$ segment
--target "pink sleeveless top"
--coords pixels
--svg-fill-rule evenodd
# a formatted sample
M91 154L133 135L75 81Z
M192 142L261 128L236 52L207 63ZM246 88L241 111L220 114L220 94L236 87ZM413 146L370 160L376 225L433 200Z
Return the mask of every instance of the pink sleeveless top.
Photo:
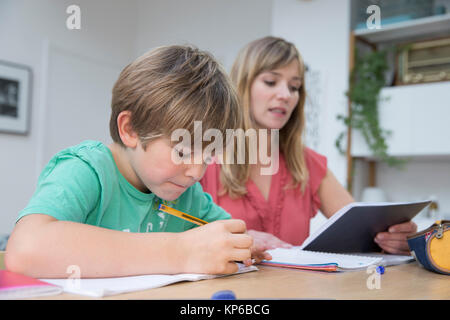
M220 181L220 165L216 164L209 165L204 176L200 182L204 190L212 196L214 202L231 214L233 218L245 220L248 229L267 232L272 234L284 241L298 246L309 236L310 219L315 216L320 207L320 200L318 194L318 190L321 182L325 176L327 169L327 158L310 149L305 147L304 152L306 164L309 171L309 180L302 195L300 187L284 189L285 185L291 181L292 177L286 166L284 157L280 154L278 173L272 176L268 200L265 199L254 182L249 180L246 185L248 192L245 196L237 199L231 199L227 194L222 196L218 195L222 187Z

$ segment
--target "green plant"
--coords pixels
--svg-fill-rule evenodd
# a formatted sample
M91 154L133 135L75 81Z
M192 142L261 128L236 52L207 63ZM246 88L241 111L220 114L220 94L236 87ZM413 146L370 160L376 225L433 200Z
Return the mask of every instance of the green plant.
M374 157L387 163L391 166L403 165L404 161L391 156L387 154L388 146L385 139L392 133L380 127L378 112L378 108L380 100L380 91L385 85L385 73L388 68L386 56L388 50L374 50L363 55L355 48L355 64L350 76L350 83L348 92L346 94L349 98L351 102L351 111L349 116L338 115L337 119L344 122L345 125L361 132ZM340 133L335 143L339 151L344 155L345 151L342 145L342 140L346 137L347 131Z

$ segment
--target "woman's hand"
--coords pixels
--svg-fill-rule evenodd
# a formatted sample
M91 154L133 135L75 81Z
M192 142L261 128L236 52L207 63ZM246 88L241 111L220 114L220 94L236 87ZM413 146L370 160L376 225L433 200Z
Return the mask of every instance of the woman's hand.
M269 233L252 230L248 230L247 234L253 237L253 244L251 249L252 253L253 263L259 263L263 260L271 260L272 256L265 250L268 250L280 247L283 248L290 248L293 246L288 243L281 240L275 236ZM244 264L247 266L251 264L251 261L244 261Z
M253 245L251 249L251 255L252 259L250 260L245 260L244 263L247 267L253 264L258 264L262 262L264 260L272 260L272 256L265 250L269 250L266 247L258 245Z
M407 241L407 236L417 232L417 226L413 221L409 221L404 223L391 226L388 230L388 232L381 232L377 234L374 240L383 250L389 253L395 254L406 255L410 255L410 250Z
M293 246L292 245L288 243L283 241L275 236L269 233L252 230L248 230L248 234L252 236L254 241L253 245L256 247L262 248L266 248L266 250L273 249L278 247L285 248L290 248Z
M253 237L253 244L251 249L252 255L252 260L254 261L248 260L244 261L244 265L248 266L254 263L258 264L263 260L271 260L272 256L265 250L273 249L278 247L285 248L290 248L293 246L288 243L281 240L275 236L269 233L252 230L248 230L247 234Z

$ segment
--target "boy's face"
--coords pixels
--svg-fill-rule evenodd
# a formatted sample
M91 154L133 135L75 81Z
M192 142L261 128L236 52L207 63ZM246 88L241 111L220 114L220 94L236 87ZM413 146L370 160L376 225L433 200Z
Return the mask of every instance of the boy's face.
M184 191L202 178L206 169L206 164L195 164L194 159L191 159L190 164L176 164L172 159L172 152L177 152L181 158L191 157L189 148L178 149L174 149L169 139L163 138L157 138L147 144L146 150L143 149L141 142L138 142L137 147L130 152L130 163L136 176L133 178L135 187L144 192L149 190L162 199L170 201L177 199Z

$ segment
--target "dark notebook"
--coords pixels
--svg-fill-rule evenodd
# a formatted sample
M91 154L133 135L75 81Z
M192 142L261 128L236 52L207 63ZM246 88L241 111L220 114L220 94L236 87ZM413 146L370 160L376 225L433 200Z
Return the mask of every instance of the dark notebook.
M335 214L315 232L306 239L300 248L304 250L337 253L345 253L356 252L361 253L376 252L380 252L381 248L373 241L377 233L387 231L390 226L409 221L418 213L428 205L432 201L420 201L422 202L382 203L370 203L354 202L344 207Z

